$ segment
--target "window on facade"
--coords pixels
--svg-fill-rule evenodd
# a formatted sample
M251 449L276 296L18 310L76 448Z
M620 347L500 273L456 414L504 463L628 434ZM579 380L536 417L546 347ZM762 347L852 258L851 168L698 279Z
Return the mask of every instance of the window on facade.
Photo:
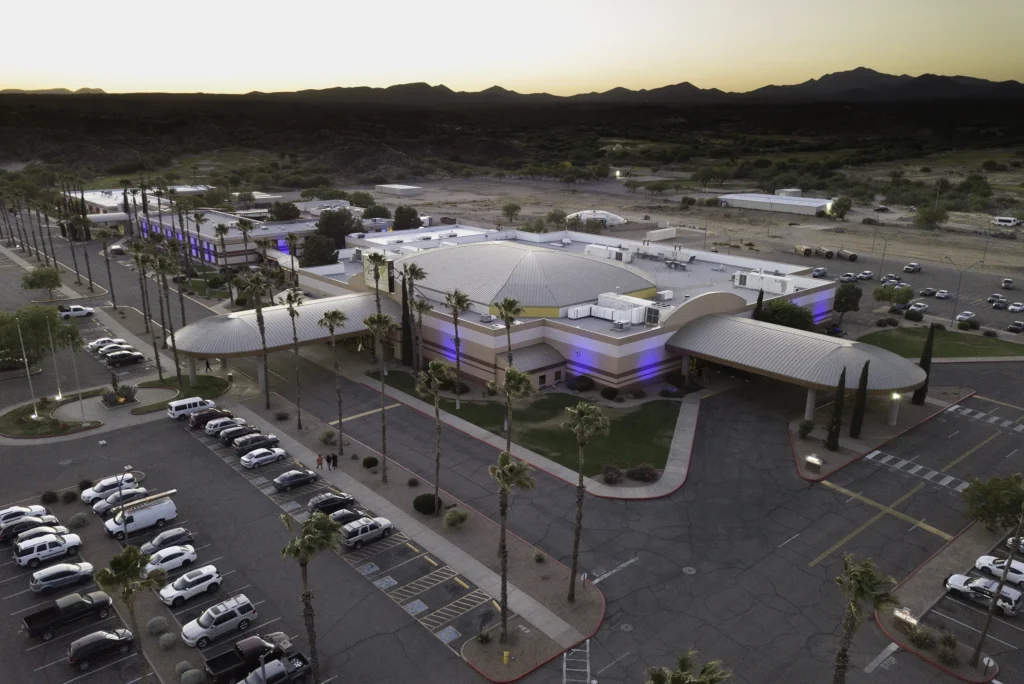
M539 376L538 383L539 386L542 387L546 385L546 376L547 375L543 374Z
M558 382L562 380L562 371L555 371L554 374L554 382Z

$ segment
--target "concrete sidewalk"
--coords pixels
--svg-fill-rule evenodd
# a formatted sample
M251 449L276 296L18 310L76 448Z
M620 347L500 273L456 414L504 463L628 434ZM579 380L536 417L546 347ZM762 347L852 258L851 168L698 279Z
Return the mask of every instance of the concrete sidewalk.
M714 394L715 390L703 390L685 396L682 400L665 468L660 478L652 484L639 486L611 486L590 477L584 477L584 486L587 493L603 498L640 500L664 497L674 492L685 482L688 472L701 401L705 397ZM538 469L574 486L578 484L579 473L513 442L511 455ZM504 451L506 442L504 438L463 419L442 410L440 414L442 422L493 447L498 451ZM434 405L384 384L384 392L386 396L433 418ZM380 383L362 374L350 373L346 377L376 392L380 391Z
M500 577L465 552L341 470L321 471L317 474L342 490L352 494L356 499L379 515L388 519L405 534L423 544L430 552L492 596L500 596ZM523 591L509 583L508 590L510 608L563 648L570 648L587 637ZM279 435L281 447L308 468L315 468L317 455L293 438L279 426L275 427L237 401L224 405L240 417L268 432Z

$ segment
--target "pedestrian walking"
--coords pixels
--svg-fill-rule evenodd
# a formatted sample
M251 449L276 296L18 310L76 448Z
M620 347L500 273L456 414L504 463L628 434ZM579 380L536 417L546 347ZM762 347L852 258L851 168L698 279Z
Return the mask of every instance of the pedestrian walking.
M334 470L338 468L338 458L337 454L333 454L330 456L331 464Z
M331 470L333 465L333 456L329 453L326 458L327 466L328 466L328 470Z
M318 457L316 462L317 464L317 469L323 469L323 463L324 459L322 454L318 454Z
M205 370L207 373L211 372L211 365L209 359L205 359Z

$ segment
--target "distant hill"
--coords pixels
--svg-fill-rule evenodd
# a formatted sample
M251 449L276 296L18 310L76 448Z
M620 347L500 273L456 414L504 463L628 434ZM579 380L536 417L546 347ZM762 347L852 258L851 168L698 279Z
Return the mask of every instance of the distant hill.
M106 94L104 90L96 88L81 88L74 91L64 88L56 88L54 89L31 90L15 89L4 89L0 90L0 94L15 94L38 95L78 95L82 94L95 95Z

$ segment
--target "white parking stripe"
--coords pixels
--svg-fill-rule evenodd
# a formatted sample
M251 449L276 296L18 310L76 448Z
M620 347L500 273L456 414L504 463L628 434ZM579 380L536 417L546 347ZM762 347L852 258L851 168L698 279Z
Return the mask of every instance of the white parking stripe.
M250 632L261 629L266 626L282 619L283 618L279 617L272 620L267 621L255 626L250 628L244 632L237 632L233 635L240 638L242 634L247 634ZM203 649L201 652L205 653L207 651L216 647L214 646L208 646L207 649Z
M943 618L960 625L976 633L980 633L980 630L957 620L956 619L939 612L933 609L931 612ZM1005 645L1015 651L1018 650L1016 647L989 634L987 638L991 639Z
M88 676L94 672L110 667L131 658L135 657L135 654L131 654L113 662L90 671L84 674L61 683L62 684L69 684ZM139 681L141 677L131 681L134 682Z
M45 641L41 643L26 649L26 652L32 651L50 644L56 641L61 640L78 633L88 630L96 631L96 626L110 621L116 618L110 615L107 619L101 620L90 625L76 630L58 635L49 641Z
M190 605L189 607L173 613L175 617L205 605L210 604L214 604L222 602L224 599L218 596L217 598L199 603ZM253 586L250 584L231 590L236 593Z
M965 602L946 595L946 598L962 606L987 617L987 611L981 610ZM1024 628L1019 627L1008 622L994 615L993 620L1022 633L1024 633Z
M61 658L63 659L56 660L39 667L32 671L37 672L51 666L55 664L62 663L66 662L67 658Z
M20 592L3 597L2 601L3 600L7 600L23 594L28 593L32 590L31 589L27 589Z

